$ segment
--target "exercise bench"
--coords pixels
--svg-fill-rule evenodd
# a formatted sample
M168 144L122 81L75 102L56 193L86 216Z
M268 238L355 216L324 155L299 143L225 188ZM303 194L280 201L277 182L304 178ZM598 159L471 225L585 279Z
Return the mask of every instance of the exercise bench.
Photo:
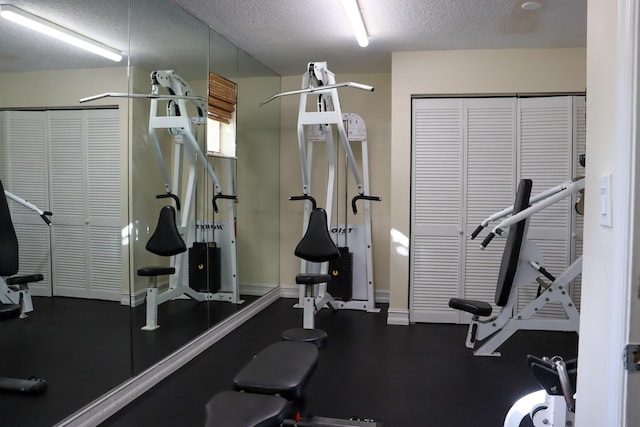
M519 184L514 204L507 238L500 266L494 301L500 311L496 316L492 316L493 307L489 302L460 298L450 298L449 307L470 313L472 317L466 339L466 346L474 350L474 355L485 356L501 356L496 350L518 330L534 330L578 332L579 324L579 314L569 294L568 284L581 272L582 259L575 260L558 278L554 277L542 267L542 254L535 244L527 239L529 217L535 212L539 211L540 207L530 207L530 200L532 184L531 179L522 179ZM538 296L521 309L517 308L517 293L514 287L537 282L542 284L541 274L552 282L544 287ZM533 318L545 305L553 302L560 303L566 314L566 318L553 319L549 318ZM492 231L483 242L482 247L486 246L494 236Z
M317 427L321 426L328 427L338 426L349 427L382 427L382 424L369 420L347 420L307 415L302 391L316 368L319 352L317 346L310 342L280 341L269 346L258 353L233 379L233 391L224 391L215 395L206 405L206 427L273 427L286 426Z

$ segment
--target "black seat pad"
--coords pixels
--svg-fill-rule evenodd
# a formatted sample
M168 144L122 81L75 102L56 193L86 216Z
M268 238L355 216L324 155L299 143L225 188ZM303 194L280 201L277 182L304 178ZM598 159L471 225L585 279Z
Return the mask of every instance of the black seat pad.
M146 245L146 249L157 255L164 256L172 256L187 251L186 245L179 232L176 225L176 214L173 206L167 205L162 208L159 217L156 228Z
M280 425L287 415L288 403L284 398L276 396L246 393L231 391L224 391L215 395L206 405L206 427L275 427Z
M252 393L271 394L277 394L288 400L295 400L300 398L304 387L315 368L318 357L318 348L313 344L306 342L280 341L269 346L258 353L235 377L233 381L235 389Z
M492 306L488 303L483 301L463 299L459 298L451 298L449 301L449 307L460 310L479 316L487 316L491 315L492 311Z
M312 210L306 232L294 251L295 255L308 261L317 262L325 262L340 257L340 253L338 248L333 241L329 233L327 225L327 218L326 211L321 208L316 208Z
M10 213L2 182L0 180L0 261L0 277L12 276L18 273L19 267L19 255L18 242L14 227L12 222Z

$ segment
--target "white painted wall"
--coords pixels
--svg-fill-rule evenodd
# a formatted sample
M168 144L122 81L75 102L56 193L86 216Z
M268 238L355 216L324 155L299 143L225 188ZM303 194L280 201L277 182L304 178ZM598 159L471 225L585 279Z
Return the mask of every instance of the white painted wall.
M629 298L637 298L631 273L633 269L631 260L634 243L631 231L635 220L632 208L633 197L634 145L631 130L637 118L632 103L633 88L629 85L638 77L628 75L632 72L631 48L628 30L637 33L637 18L630 20L636 28L624 28L630 14L629 6L638 2L623 0L610 3L592 0L588 2L587 67L587 156L584 227L584 254L576 421L576 426L631 426L640 424L637 411L625 420L625 373L623 369L623 348L627 338ZM613 174L612 197L613 228L600 225L599 177L607 174ZM637 408L637 401L632 400L629 406Z

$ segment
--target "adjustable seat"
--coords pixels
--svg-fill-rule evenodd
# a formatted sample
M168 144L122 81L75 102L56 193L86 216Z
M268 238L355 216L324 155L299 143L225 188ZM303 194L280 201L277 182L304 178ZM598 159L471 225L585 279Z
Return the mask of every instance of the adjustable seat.
M310 262L326 262L340 257L340 251L332 239L328 231L326 210L315 206L310 215L308 226L304 236L298 244L294 252L296 256ZM314 328L314 316L316 309L314 290L315 285L331 282L331 275L324 273L298 273L295 279L297 284L305 287L305 295L303 307L303 327L286 330L282 334L283 340L310 342L321 348L326 345L327 337L326 331Z
M176 225L176 212L174 206L168 205L161 209L156 229L146 244L146 249L154 254L167 257L179 254L185 252L187 249L186 245L179 232ZM140 267L137 271L138 276L149 277L149 282L147 290L147 300L157 298L157 280L158 276L171 275L175 273L175 267L157 266ZM141 329L146 330L153 330L158 328L156 313L148 309L146 326ZM150 305L157 310L157 305L154 303Z

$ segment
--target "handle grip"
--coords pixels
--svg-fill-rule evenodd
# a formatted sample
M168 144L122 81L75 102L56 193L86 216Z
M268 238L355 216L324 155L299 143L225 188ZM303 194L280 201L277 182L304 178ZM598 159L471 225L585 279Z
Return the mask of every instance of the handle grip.
M354 214L357 214L357 210L356 203L359 200L380 201L381 201L380 197L376 196L375 196L356 195L352 200L351 205L352 203L352 209Z
M218 213L218 209L216 201L218 199L237 200L237 196L235 195L228 195L218 194L213 196L212 202L213 208L215 213Z
M575 401L573 395L572 387L570 382L569 377L564 360L558 356L554 356L551 360L554 364L557 371L565 401L567 405L567 409L571 412L575 412Z
M478 235L478 234L486 227L481 224L471 233L470 238L471 240L475 239Z
M156 195L157 200L158 199L167 198L171 198L175 201L177 210L180 211L181 208L180 201L177 195L174 194L169 192L169 193L162 194Z
M495 236L495 234L494 232L490 232L481 243L481 248L483 249L492 241Z
M316 200L311 196L304 194L306 195L296 196L290 196L289 199L290 201L303 200L310 200L312 203L312 209L316 209L317 203L316 205Z
M51 221L48 217L53 215L52 212L48 211L44 211L43 214L40 215L44 222L49 226L51 225Z

